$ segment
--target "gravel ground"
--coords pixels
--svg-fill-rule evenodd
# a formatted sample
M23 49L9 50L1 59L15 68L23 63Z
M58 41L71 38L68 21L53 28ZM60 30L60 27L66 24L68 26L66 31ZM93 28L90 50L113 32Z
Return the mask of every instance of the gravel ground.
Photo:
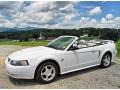
M98 68L100 67L95 67L83 70L78 71L76 72L70 73L63 75L59 76L55 82L48 84L41 84L33 80L26 80L14 79L7 76L5 71L4 60L6 56L12 52L25 48L27 47L13 46L0 46L0 88L5 88L9 89L14 88L19 88L17 89L23 88L44 89L42 88L49 89L67 89L76 89L83 88L87 89L90 88L94 89L95 88L97 89L102 88L106 89L107 88L111 88L113 89L120 88L120 65L118 59L116 59L116 62L112 64L112 66L108 68L104 69Z

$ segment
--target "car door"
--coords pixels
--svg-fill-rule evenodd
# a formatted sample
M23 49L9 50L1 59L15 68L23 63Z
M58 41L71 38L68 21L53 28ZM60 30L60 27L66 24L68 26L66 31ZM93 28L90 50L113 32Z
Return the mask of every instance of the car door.
M65 53L66 59L66 70L69 71L73 70L73 71L77 69L80 69L90 67L96 65L100 63L98 59L99 57L100 52L98 48L97 50L98 46L97 48L95 47L90 47L86 48L83 48L75 50L66 51L66 55Z

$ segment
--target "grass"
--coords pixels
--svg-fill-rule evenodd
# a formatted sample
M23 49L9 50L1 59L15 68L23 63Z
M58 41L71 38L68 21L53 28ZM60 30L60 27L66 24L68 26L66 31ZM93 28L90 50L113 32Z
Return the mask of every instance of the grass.
M117 57L119 57L120 59L120 38L116 43L117 53Z
M89 40L93 40L99 38L97 36L93 36L89 37L87 36L83 36L85 37L80 37L80 39Z
M27 46L44 46L48 44L48 41L33 41L23 42L13 41L9 41L1 40L0 43L0 45L14 45ZM116 44L117 52L117 57L119 57L120 59L120 39L114 44Z
M27 46L44 46L48 44L48 41L27 41L29 42L25 41L24 42L14 41L2 41L4 40L0 41L0 45L14 45Z

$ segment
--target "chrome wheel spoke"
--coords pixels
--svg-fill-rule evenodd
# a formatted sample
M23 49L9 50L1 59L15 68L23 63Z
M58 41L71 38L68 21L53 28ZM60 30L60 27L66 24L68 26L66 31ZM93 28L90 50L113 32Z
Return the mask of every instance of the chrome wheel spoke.
M45 71L44 73L41 73L41 75L46 75Z
M45 66L45 70L47 71L48 70L48 66Z
M103 61L104 61L104 65L107 66L109 65L110 61L110 56L106 55Z
M52 69L49 69L52 75L52 72L54 72L54 68L50 68Z
M109 64L107 63L109 62L105 62L105 65Z
M50 76L46 75L45 79L48 80L49 78L48 77Z
M54 77L52 76L55 76L55 73L52 74L50 76Z
M46 66L42 69L41 74L42 79L43 79L47 81L48 81L53 79L55 75L55 69L52 65L48 65Z

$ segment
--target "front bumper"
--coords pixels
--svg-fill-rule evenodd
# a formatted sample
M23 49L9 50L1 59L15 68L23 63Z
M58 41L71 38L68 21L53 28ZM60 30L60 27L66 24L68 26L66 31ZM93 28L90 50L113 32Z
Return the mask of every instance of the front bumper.
M34 79L35 68L30 66L14 66L9 63L7 59L6 58L5 63L6 71L9 76L14 78L23 79Z

